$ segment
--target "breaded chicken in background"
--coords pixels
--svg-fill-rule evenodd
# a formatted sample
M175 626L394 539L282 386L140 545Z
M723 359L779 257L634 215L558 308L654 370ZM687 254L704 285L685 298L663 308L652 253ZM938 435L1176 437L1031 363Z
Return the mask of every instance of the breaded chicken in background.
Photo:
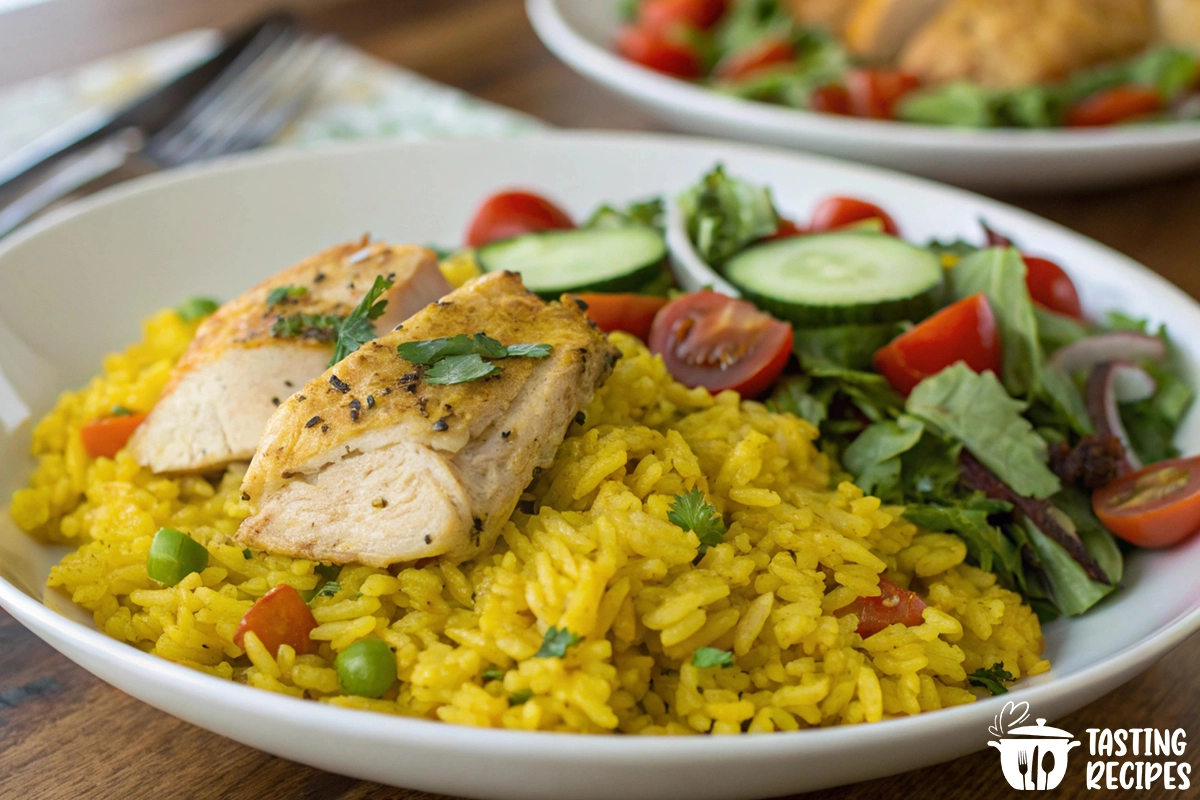
M1149 0L949 0L943 8L910 39L901 52L898 66L927 82L936 83L963 79L998 88L1061 80L1078 69L1137 53L1153 41L1155 17Z
M435 254L425 248L409 245L396 247L362 240L332 247L277 274L220 307L199 328L187 351L176 365L160 399L131 440L130 449L136 460L156 472L200 472L220 469L235 461L249 461L275 408L326 367L335 348L332 340L306 335L289 338L276 338L271 329L282 315L301 314L347 316L370 290L376 276L392 277L394 285L381 297L389 302L382 317L375 322L377 332L384 332L452 290L440 272ZM275 305L267 304L272 290L293 287L292 292Z
M1157 32L1160 39L1166 43L1200 50L1200 0L1156 0L1155 5Z
M869 62L896 66L930 84L966 80L1001 89L1061 80L1078 70L1132 55L1158 41L1200 48L1200 0L784 0L785 7L801 25L824 28L841 37L851 52Z

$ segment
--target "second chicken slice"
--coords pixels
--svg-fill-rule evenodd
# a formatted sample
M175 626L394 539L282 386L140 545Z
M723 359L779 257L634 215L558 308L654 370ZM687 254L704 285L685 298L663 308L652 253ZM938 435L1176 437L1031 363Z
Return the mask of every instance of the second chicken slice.
M397 330L363 346L284 403L271 420L242 486L256 513L243 522L236 536L242 545L307 559L378 566L442 555L463 559L492 543L535 473L552 461L569 425L610 373L619 353L573 301L546 303L525 289L517 274L491 273L470 283L416 314ZM428 361L455 348L447 342L458 335L470 353L428 365Z

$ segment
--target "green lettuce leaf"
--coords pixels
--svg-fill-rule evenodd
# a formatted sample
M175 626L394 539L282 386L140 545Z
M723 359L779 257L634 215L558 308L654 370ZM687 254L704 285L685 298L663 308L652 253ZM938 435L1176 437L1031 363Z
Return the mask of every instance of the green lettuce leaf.
M848 445L842 454L842 465L855 476L855 482L865 493L892 499L899 488L901 469L900 455L912 449L924 434L924 424L912 417L903 414L894 420L885 420L872 424Z
M858 371L871 371L874 353L904 330L898 322L868 325L850 325L805 329L796 329L793 349L805 369L824 367L837 367Z
M1018 494L1041 499L1049 497L1062 489L1059 480L1047 467L1048 451L1047 444L1022 415L1027 405L1010 397L992 372L977 374L960 362L921 382L910 395L906 404L907 412L945 435L963 443L970 452Z
M687 231L699 255L709 264L718 266L753 242L774 234L778 227L778 217L769 190L763 187L727 176L722 166L718 165L694 186L684 192L677 200L686 222Z
M1039 386L1043 359L1038 338L1037 320L1026 284L1026 267L1018 251L1012 248L987 248L962 258L950 273L952 291L956 300L982 292L987 296L1000 332L1003 350L1002 377L1005 386L1014 397L1032 395Z

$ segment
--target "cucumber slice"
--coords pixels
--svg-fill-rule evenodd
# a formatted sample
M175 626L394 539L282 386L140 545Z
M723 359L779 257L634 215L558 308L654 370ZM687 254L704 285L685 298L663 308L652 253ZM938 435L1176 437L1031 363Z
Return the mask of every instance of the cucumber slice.
M793 237L750 248L725 263L725 276L755 303L767 311L802 328L922 319L937 309L943 300L944 268L932 253L891 236L867 232L839 232Z
M520 273L527 288L548 299L554 299L563 293L584 291L617 292L633 291L659 277L667 252L666 244L661 234L653 228L637 225L617 228L548 231L523 235L485 245L477 251L477 259L484 272L504 270Z

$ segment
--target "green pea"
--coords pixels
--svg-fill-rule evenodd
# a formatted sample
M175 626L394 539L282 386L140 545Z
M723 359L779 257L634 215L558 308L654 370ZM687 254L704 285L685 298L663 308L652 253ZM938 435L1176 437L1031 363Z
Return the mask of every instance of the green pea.
M204 546L189 536L175 529L163 528L156 533L151 545L147 562L147 571L150 578L169 586L175 586L191 573L200 572L207 567L210 555Z
M392 650L381 640L372 638L356 642L338 654L335 663L340 686L346 693L371 698L379 698L394 684L397 678L396 660Z

